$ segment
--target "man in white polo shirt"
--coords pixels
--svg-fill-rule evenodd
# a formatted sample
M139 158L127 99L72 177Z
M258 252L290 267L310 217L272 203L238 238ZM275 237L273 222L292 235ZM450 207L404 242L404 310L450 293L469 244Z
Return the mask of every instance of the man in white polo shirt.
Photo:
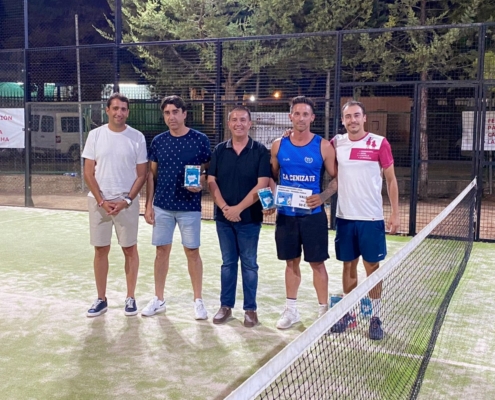
M394 169L394 163L390 145L385 137L365 131L366 114L364 105L357 101L349 101L342 108L342 122L347 130L347 134L337 135L332 140L335 149L338 166L338 199L336 217L336 235L335 242L336 258L343 262L343 287L344 295L352 291L357 285L357 264L361 255L368 277L379 268L379 264L386 256L385 226L382 201L382 176L385 176L392 211L387 226L392 235L399 230L399 212L398 187ZM373 311L369 331L370 340L380 340L384 337L380 316L382 287L380 283L369 292ZM354 323L355 316L349 313L331 328L332 332L339 333L345 331L348 326Z

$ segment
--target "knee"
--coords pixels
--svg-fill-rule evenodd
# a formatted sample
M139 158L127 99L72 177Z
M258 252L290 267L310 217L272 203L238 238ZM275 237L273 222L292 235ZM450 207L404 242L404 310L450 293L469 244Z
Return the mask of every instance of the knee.
M315 271L320 272L326 272L326 267L324 263L325 262L318 262L316 263L310 263L311 268Z
M199 248L195 249L191 249L184 247L185 254L188 261L199 261L200 259Z
M128 257L136 257L137 255L137 245L133 245L135 246L125 247L122 248L122 249L125 256Z
M95 255L99 257L104 257L108 256L110 250L110 246L95 246Z
M376 271L379 267L379 262L374 263L370 263L366 262L364 264L368 275Z
M170 254L171 248L171 246L170 245L167 245L163 246L157 246L156 249L156 254L157 258L168 258Z

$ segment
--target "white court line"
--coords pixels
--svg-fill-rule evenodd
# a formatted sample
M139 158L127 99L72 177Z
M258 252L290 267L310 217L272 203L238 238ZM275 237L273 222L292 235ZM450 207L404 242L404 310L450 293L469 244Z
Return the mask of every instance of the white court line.
M481 371L486 371L495 372L495 367L485 366L474 364L443 359L431 358L429 363L434 362L444 364L453 365L463 367L470 369L475 369Z
M452 365L482 371L486 371L495 372L495 367L481 365L463 362L444 359L440 359L431 357L429 361L428 366L431 362L435 362L441 364ZM362 350L367 351L367 349L369 353L376 353L385 354L407 358L416 359L421 359L425 357L421 355L381 350L377 352L374 348L365 348L358 346L354 346L354 349ZM340 342L334 340L329 344L336 347L340 347Z

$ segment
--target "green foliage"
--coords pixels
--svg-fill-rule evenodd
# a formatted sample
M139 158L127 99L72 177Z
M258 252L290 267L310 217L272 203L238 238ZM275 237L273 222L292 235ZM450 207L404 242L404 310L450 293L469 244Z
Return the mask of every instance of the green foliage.
M228 0L220 2L211 0L123 0L124 26L123 42L169 41L176 40L255 36L365 27L370 20L373 0L352 3L342 0L248 0L234 1ZM290 69L282 68L278 78L292 78L299 75L301 70L326 70L334 66L334 38L309 38L293 40L236 41L224 42L222 51L223 83L227 99L232 98L237 90L255 74L285 65L291 65ZM143 65L135 66L137 70L161 91L176 91L180 88L198 88L215 84L216 43L197 42L189 44L173 44L157 46L140 46L131 48L137 57L143 60ZM99 32L110 39L111 33Z

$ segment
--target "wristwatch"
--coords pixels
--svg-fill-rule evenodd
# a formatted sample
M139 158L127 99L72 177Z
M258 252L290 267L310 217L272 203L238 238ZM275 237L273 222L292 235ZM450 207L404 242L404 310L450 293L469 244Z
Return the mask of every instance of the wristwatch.
M130 197L126 196L125 198L124 196L124 201L126 201L127 205L127 207L130 207L132 204L132 199Z

